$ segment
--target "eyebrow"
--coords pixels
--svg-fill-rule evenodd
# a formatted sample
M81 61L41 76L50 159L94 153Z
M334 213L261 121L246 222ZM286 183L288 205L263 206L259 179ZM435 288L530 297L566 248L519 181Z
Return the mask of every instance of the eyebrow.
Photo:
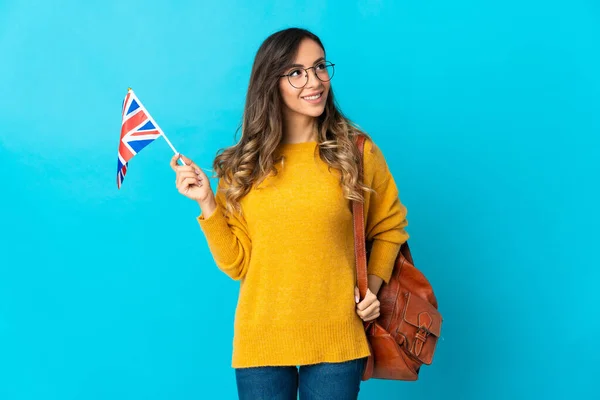
M288 68L297 67L304 67L304 65L300 64L293 64L288 67ZM325 58L323 57L321 57L319 58L313 62L313 65L320 61L325 61Z

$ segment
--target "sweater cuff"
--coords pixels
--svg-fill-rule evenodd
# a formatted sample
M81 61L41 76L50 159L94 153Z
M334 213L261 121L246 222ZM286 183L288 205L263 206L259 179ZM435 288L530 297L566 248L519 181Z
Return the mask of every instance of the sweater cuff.
M396 258L400 249L401 244L380 240L374 239L371 247L367 271L367 273L378 276L387 284L391 278Z
M203 230L206 229L204 228L213 230L216 225L217 227L224 224L227 225L227 221L225 216L221 209L220 203L216 203L216 207L211 215L207 219L204 214L205 213L201 213L197 218L197 220Z
M221 254L223 250L228 248L222 243L228 243L230 238L232 235L231 229L226 218L221 205L217 202L217 206L211 215L206 219L203 213L197 217L197 221L207 240L210 249L213 251L222 250L218 253ZM223 254L221 255L226 261L236 257L235 254Z

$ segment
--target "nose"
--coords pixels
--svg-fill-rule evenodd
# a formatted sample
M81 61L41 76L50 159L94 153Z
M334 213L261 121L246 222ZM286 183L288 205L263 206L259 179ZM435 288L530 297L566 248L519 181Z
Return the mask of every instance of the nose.
M317 78L315 66L307 70L306 73L308 74L306 87L312 87L319 86L321 82L318 78Z

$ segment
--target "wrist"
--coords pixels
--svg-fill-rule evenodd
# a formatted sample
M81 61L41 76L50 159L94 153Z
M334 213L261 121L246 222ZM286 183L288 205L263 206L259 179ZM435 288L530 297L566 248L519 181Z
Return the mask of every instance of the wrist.
M210 197L202 201L198 200L197 202L201 210L201 214L206 218L208 218L214 211L217 207L216 201L215 200L213 196L208 196Z
M376 294L377 295L381 287L384 282L382 278L376 275L372 274L368 274L368 286L372 293Z

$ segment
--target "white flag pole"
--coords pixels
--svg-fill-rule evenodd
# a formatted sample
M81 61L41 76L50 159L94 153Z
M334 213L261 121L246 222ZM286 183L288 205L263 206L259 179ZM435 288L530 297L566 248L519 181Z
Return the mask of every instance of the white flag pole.
M139 99L135 94L132 88L128 88L128 91L138 103L139 105L147 111L147 116L152 123L166 141L167 143L171 148L175 154L179 154L162 130L150 114L147 108L143 106L142 102ZM179 156L179 161L184 165L186 165L182 158L180 157Z

